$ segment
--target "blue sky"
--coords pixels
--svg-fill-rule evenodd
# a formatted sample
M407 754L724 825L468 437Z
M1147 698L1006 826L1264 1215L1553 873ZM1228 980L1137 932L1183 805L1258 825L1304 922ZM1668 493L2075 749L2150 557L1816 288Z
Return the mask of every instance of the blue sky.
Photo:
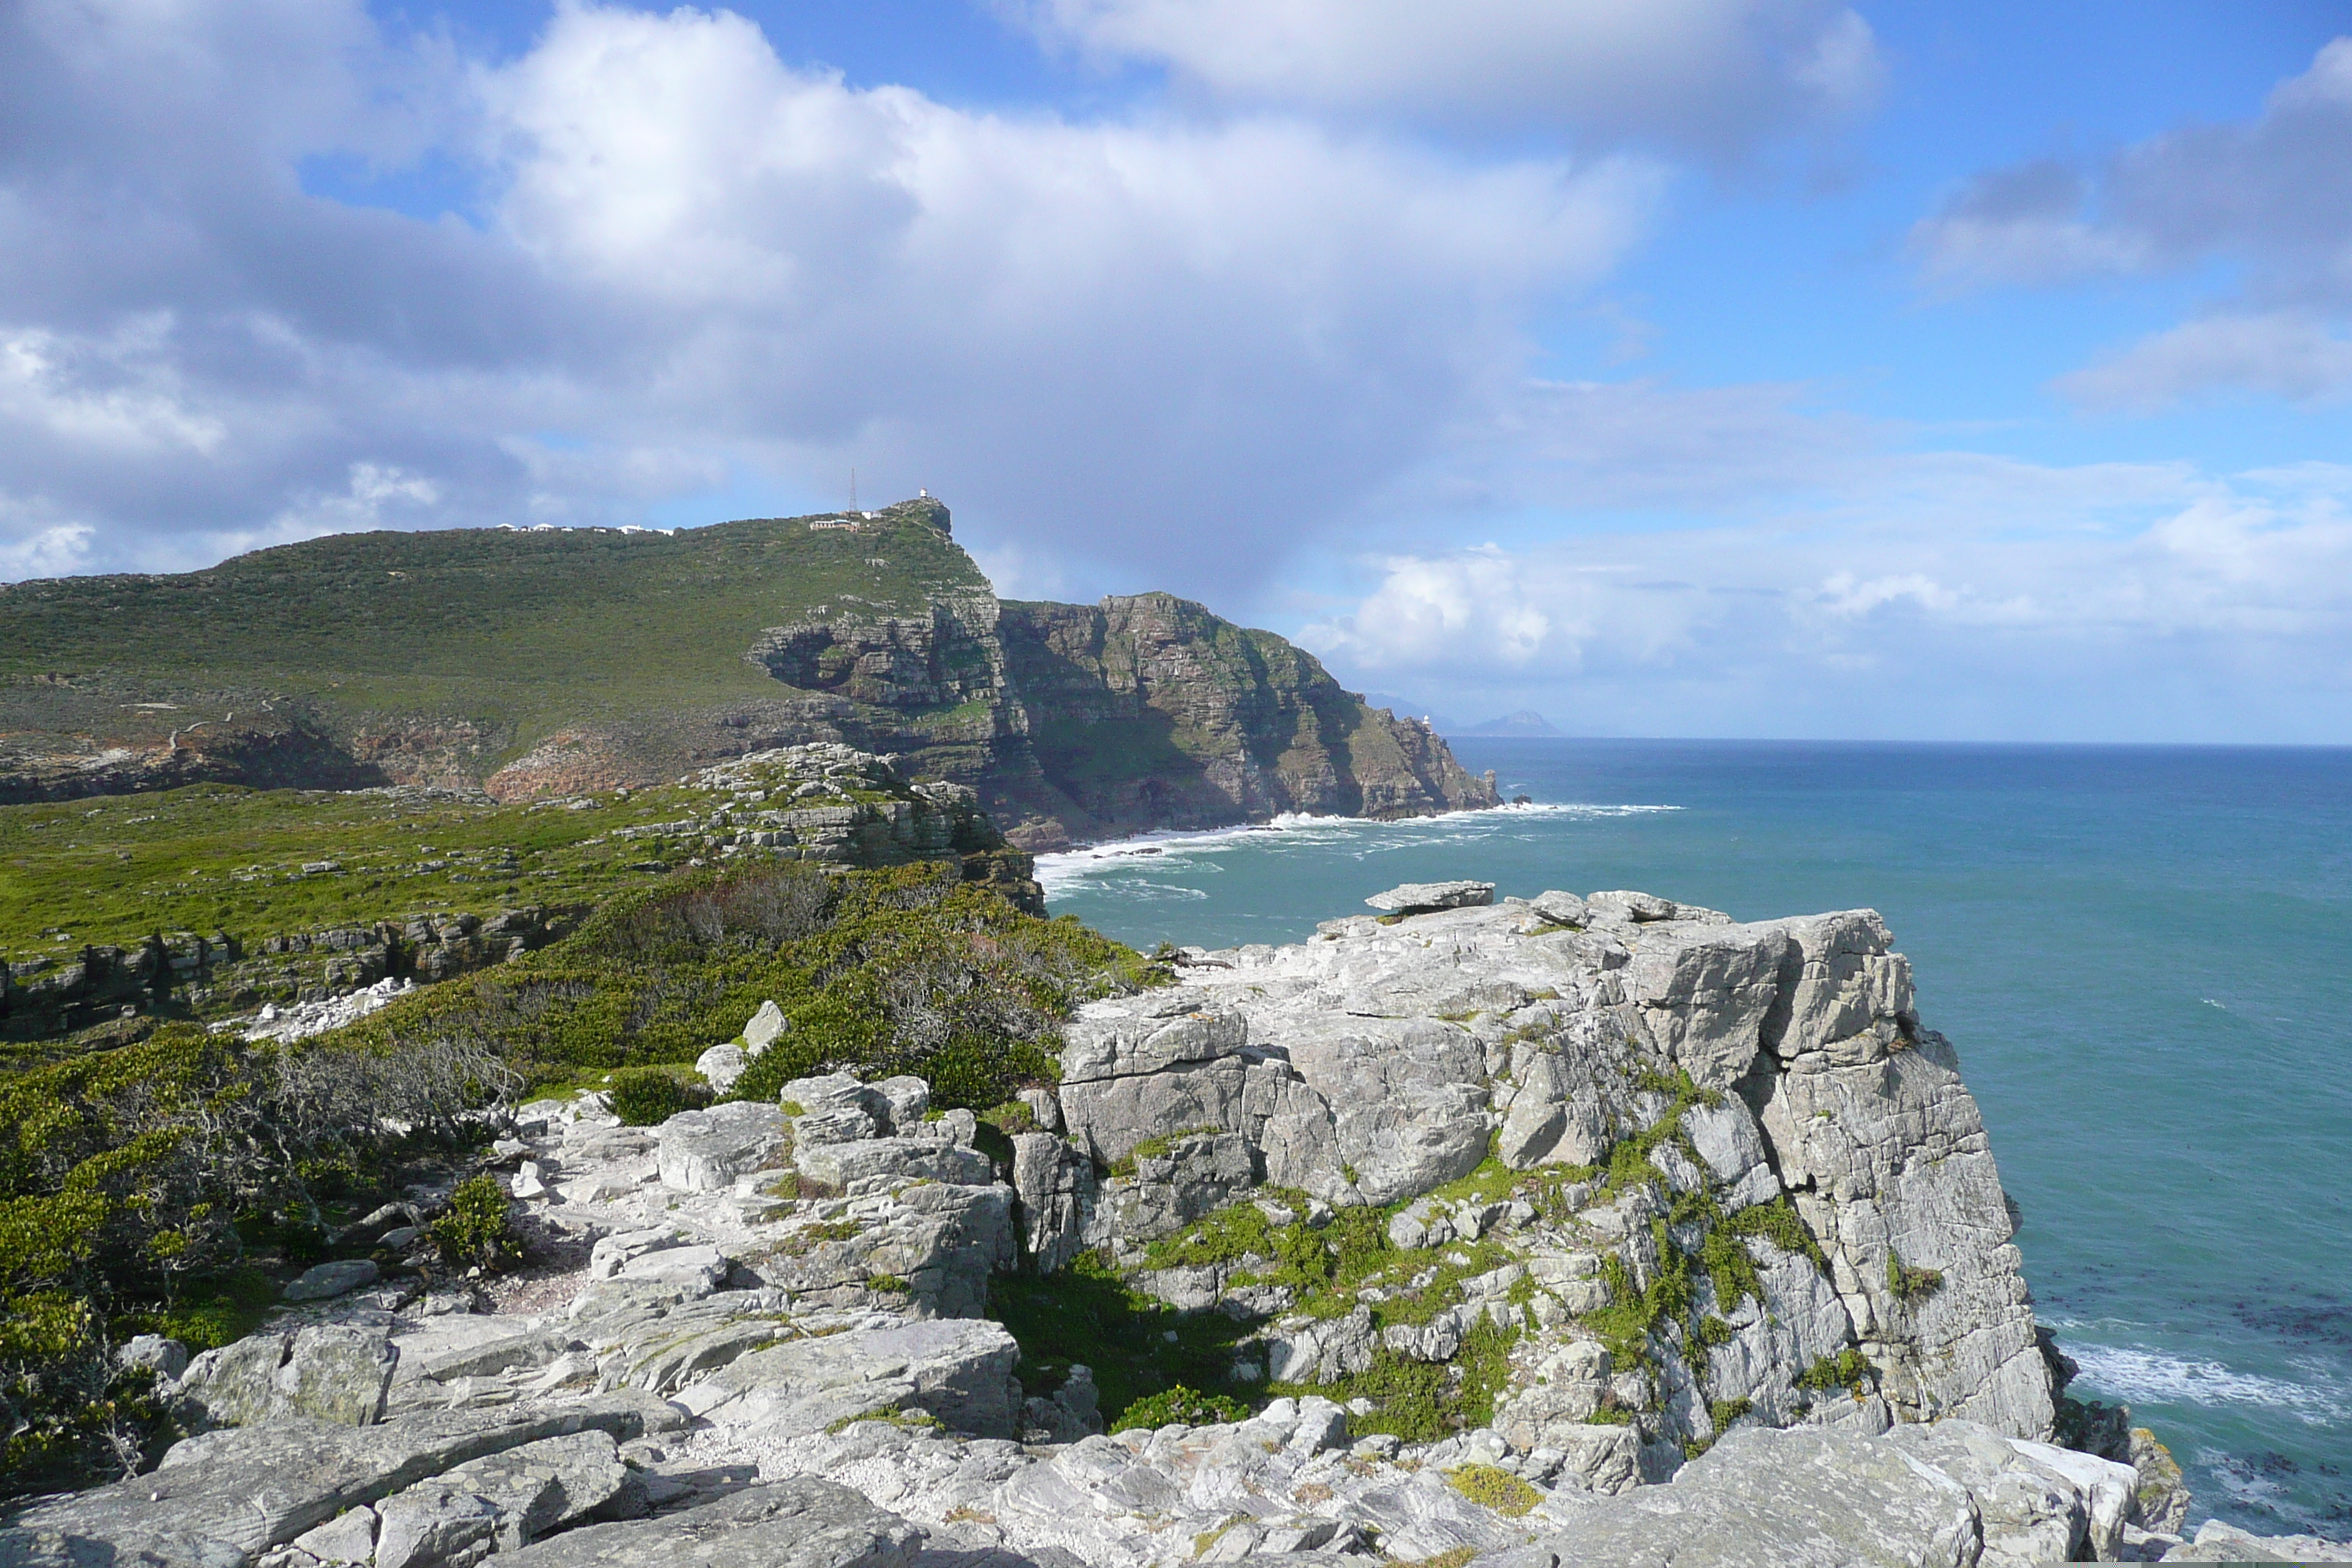
M2352 4L1880 5L1790 0L897 0L680 10L523 1L366 7L353 0L26 0L0 11L0 578L202 565L245 548L341 529L525 523L683 525L834 507L931 489L1007 595L1076 597L1164 586L1306 642L1349 681L1464 718L1532 706L1576 733L2352 742Z

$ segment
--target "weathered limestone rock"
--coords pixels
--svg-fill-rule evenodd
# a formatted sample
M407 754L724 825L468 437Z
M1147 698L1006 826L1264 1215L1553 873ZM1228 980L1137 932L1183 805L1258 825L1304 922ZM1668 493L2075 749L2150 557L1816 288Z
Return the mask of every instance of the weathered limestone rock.
M117 1351L117 1363L126 1369L145 1368L152 1371L160 1383L169 1384L183 1374L191 1361L186 1347L178 1341L153 1334L142 1334L131 1337Z
M1557 890L1549 890L1529 900L1529 908L1538 918L1549 923L1576 928L1584 927L1591 920L1591 912L1585 900L1572 893Z
M1238 1134L1210 1131L1179 1137L1156 1149L1151 1144L1139 1145L1133 1158L1133 1176L1113 1179L1102 1190L1087 1236L1102 1243L1115 1239L1149 1240L1169 1234L1223 1205L1255 1184L1253 1164L1247 1142Z
M740 1037L746 1058L755 1058L764 1053L773 1042L784 1033L789 1025L777 1003L772 999L765 1000L745 1026Z
M1433 883L1403 884L1366 899L1365 903L1371 908L1396 914L1412 914L1444 910L1486 906L1494 902L1495 884L1473 881L1447 881Z
M738 1177L778 1161L787 1143L786 1118L778 1106L737 1100L701 1110L684 1111L668 1119L659 1129L658 1168L662 1183L674 1190L689 1194L727 1190Z
M578 1521L621 1497L631 1479L609 1433L585 1432L533 1442L464 1463L434 1479L395 1493L378 1504L374 1568L425 1568L467 1558L478 1546L507 1553Z
M294 1539L295 1548L329 1565L373 1563L378 1515L373 1509L362 1504Z
M750 1489L702 1507L653 1520L588 1526L500 1558L503 1568L629 1568L676 1562L699 1568L912 1568L922 1533L902 1519L875 1507L846 1488L806 1478L794 1478Z
M932 1181L961 1185L985 1185L993 1179L993 1168L985 1155L944 1139L884 1137L822 1143L799 1149L794 1158L798 1169L804 1175L829 1187L852 1194L916 1181Z
M37 1502L0 1531L0 1563L44 1532L109 1543L114 1555L79 1560L130 1562L127 1552L155 1551L161 1563L236 1566L266 1547L287 1542L353 1507L371 1503L476 1458L553 1436L594 1429L624 1441L683 1424L685 1414L647 1395L629 1391L546 1405L518 1405L490 1412L446 1411L397 1418L363 1431L298 1415L185 1439L167 1451L157 1471L82 1493Z
M711 1047L703 1052L695 1062L696 1070L719 1093L726 1093L740 1077L749 1061L741 1046L730 1042Z
M1023 1404L1019 1385L1012 1374L1021 1351L1007 1331L992 1321L967 1319L903 1323L891 1328L797 1340L740 1356L704 1381L681 1391L678 1401L702 1416L782 1432L824 1431L835 1424L868 1415L920 1410L953 1430L982 1436L1014 1436Z
M2168 1551L2160 1562L2302 1563L2324 1562L2352 1562L2352 1544L2328 1542L2311 1536L2263 1538L2217 1520L2201 1524L2193 1541Z
M1736 1429L1665 1486L1646 1487L1595 1502L1577 1516L1574 1530L1541 1540L1561 1568L1968 1568L1979 1559L1977 1508L1965 1486L1881 1443L1822 1427L1783 1430Z
M397 1356L385 1330L338 1325L322 1325L256 1334L195 1358L173 1391L184 1422L193 1427L244 1426L299 1416L360 1427L380 1419Z
M1078 1251L1093 1209L1095 1186L1091 1163L1069 1142L1050 1132L1031 1132L1014 1137L1013 1183L1024 1247L1033 1265L1042 1273L1058 1272Z
M378 1277L377 1266L367 1258L330 1261L311 1268L284 1288L283 1299L290 1302L330 1299L374 1282Z

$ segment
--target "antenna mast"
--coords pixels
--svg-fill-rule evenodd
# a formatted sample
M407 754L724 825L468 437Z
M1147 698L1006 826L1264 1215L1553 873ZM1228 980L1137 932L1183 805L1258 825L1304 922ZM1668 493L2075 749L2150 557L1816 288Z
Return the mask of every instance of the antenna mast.
M853 466L850 474L850 511L855 512L858 510L857 504L856 470Z

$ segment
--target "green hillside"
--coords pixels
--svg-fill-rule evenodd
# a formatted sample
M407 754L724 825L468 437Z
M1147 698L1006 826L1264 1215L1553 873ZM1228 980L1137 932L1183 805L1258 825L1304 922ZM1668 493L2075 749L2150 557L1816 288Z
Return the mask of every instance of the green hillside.
M925 615L932 594L987 593L986 580L944 531L945 509L918 501L894 506L855 530L811 528L832 518L745 521L674 533L607 530L478 530L340 535L261 551L194 574L66 578L0 587L0 675L114 678L157 689L310 696L345 712L391 711L453 714L485 723L518 752L560 725L778 693L777 681L742 658L762 629L824 614Z

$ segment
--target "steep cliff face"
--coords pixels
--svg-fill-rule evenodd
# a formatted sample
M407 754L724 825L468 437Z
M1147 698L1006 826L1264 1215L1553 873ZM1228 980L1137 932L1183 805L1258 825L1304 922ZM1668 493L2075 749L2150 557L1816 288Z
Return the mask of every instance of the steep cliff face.
M1028 715L1030 741L1045 775L1103 834L1125 834L1160 826L1212 826L1294 811L1391 818L1496 804L1492 783L1468 775L1427 726L1373 710L1339 686L1312 656L1270 633L1242 628L1172 595L1109 597L1092 606L1017 603L1004 605L1001 632L1013 680Z
M0 803L125 793L203 782L339 788L399 784L475 789L508 802L651 784L760 750L824 742L900 755L916 773L972 787L1024 850L1160 827L1218 826L1296 810L1392 817L1493 804L1492 786L1465 773L1427 727L1366 708L1300 649L1162 594L1091 605L1004 605L952 536L948 509L927 496L873 512L738 522L676 533L480 531L346 536L253 553L196 574L64 580L0 586Z

